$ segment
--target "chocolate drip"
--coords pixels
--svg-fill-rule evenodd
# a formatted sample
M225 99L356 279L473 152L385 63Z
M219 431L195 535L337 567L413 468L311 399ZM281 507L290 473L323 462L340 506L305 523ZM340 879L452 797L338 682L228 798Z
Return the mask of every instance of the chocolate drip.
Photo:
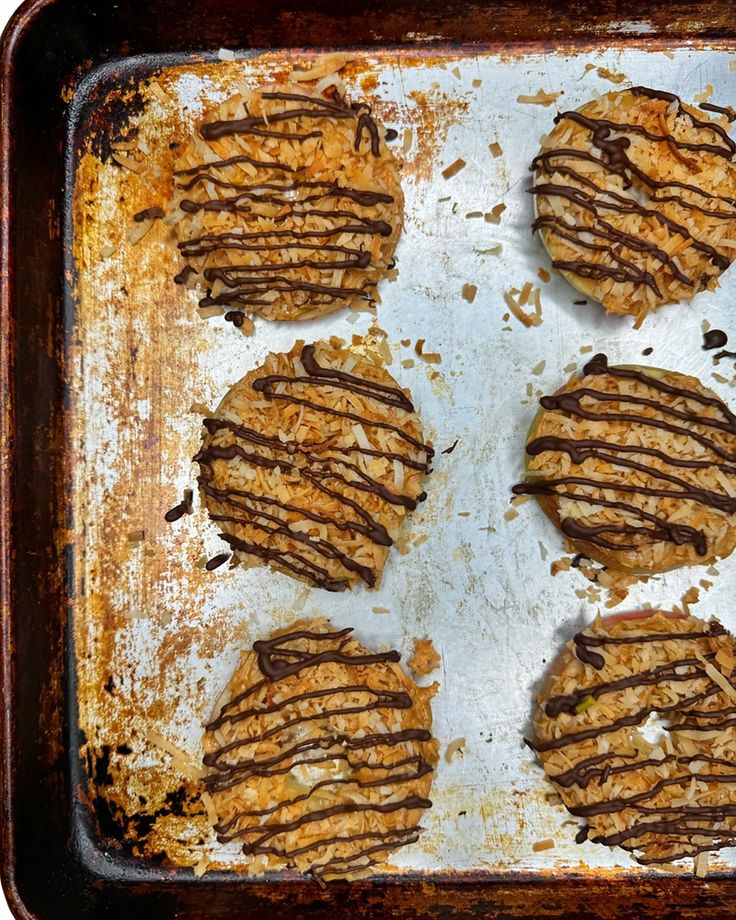
M581 468L587 459L596 459L611 467L645 474L652 485L628 484L614 477L596 479L586 475L571 475L555 478L531 479L512 488L513 494L533 494L572 499L595 507L617 509L652 526L635 525L621 517L609 523L593 525L568 517L560 518L560 529L571 539L587 542L602 548L622 552L634 550L645 541L692 545L698 556L705 557L709 552L706 536L701 530L646 511L627 501L603 497L605 490L636 496L688 501L732 515L736 512L736 500L727 493L698 487L668 471L625 456L629 454L658 458L664 464L682 469L717 469L730 476L736 475L736 455L711 438L687 426L675 424L671 418L736 436L736 418L722 401L689 389L670 384L640 370L609 366L605 355L598 354L583 367L586 376L604 376L637 381L654 391L654 397L605 391L584 386L573 391L540 398L543 409L591 421L624 422L645 428L656 428L695 442L720 459L679 459L658 449L598 439L543 436L532 439L525 448L529 456L538 456L546 452L567 454L573 464ZM658 418L621 411L602 412L582 407L583 399L604 404L640 406L653 409L662 417ZM659 394L717 409L720 417L709 418L669 405ZM581 659L597 667L603 666L599 656L592 653L589 658ZM668 483L676 488L670 489L656 487L657 482ZM625 537L640 538L639 543ZM582 492L569 487L582 487Z
M363 789L400 785L418 780L434 769L421 755L415 754L386 762L380 758L356 759L355 752L395 746L408 741L429 741L432 735L424 728L351 737L330 733L307 738L268 757L255 759L245 756L232 760L230 755L306 722L385 708L409 709L413 703L406 692L373 688L364 683L340 685L283 696L278 703L272 703L268 685L330 662L362 669L369 665L399 661L398 651L370 654L348 654L344 649L352 628L326 633L298 630L254 643L263 679L224 705L219 716L208 725L208 731L273 713L295 713L272 728L225 744L205 756L204 764L215 771L205 778L206 787L214 792L226 790L251 777L268 777L287 774L297 766L341 761L349 766L351 776L326 778L313 784L308 791L261 809L243 810L215 826L220 842L256 838L243 843L245 854L273 854L287 859L337 843L380 842L366 849L357 847L355 852L314 863L312 870L316 877L332 871L344 872L368 854L385 851L415 841L421 828L414 824L382 832L367 831L353 835L328 835L291 849L271 842L302 827L339 816L365 812L381 814L432 807L430 800L411 794L395 802L359 803L347 799L327 808L307 810L291 821L265 819L310 800L318 790L329 787L352 786ZM302 715L298 706L306 701L357 694L368 697L367 701ZM301 640L327 644L327 649L311 652L293 646ZM260 818L260 823L247 827L240 826L244 818ZM259 702L244 709L240 705L258 694ZM322 752L316 757L301 757L312 752Z
M133 217L134 221L141 222L148 220L153 220L162 219L165 215L165 211L160 207L154 206L137 212Z
M352 210L323 210L308 206L315 201L345 199L364 209L395 202L393 197L385 192L340 186L339 181L308 181L299 171L278 161L239 155L176 171L177 187L185 192L201 185L232 190L235 194L199 202L185 197L178 205L188 215L201 211L242 214L247 221L267 220L273 224L298 222L300 229L273 229L240 234L230 231L181 242L179 247L185 257L195 257L232 249L256 253L271 251L284 253L282 262L255 261L241 265L209 265L204 272L205 281L222 283L225 289L214 296L209 294L200 301L201 308L216 305L244 307L253 312L273 302L266 294L273 292L292 294L305 307L323 306L354 298L371 300L369 290L376 282L369 280L362 286L344 286L330 283L333 271L363 271L371 267L372 254L362 249L326 245L323 240L348 233L388 236L394 231L388 223ZM364 132L369 133L372 156L380 156L380 137L369 106L362 104L350 106L340 98L330 99L289 92L263 92L262 98L297 104L267 116L247 115L243 118L210 122L199 129L203 138L213 141L233 134L300 141L323 136L321 128L301 128L305 123L335 120L355 121L355 149L359 150ZM290 174L282 177L265 177L263 182L241 183L233 181L222 171L246 162L260 170ZM284 273L305 269L326 273L322 283L284 277ZM315 230L303 227L308 217L344 220L336 226ZM288 262L286 257L291 249L311 250L316 256ZM267 216L256 209L262 203L279 212ZM341 251L345 259L317 257ZM180 272L176 283L183 283L187 276ZM259 246L247 240L260 240Z
M648 671L633 674L621 679L579 689L570 694L553 697L545 705L545 713L551 718L556 718L562 713L575 714L577 705L583 700L589 698L596 700L602 695L629 688L659 684L665 681L675 683L702 678L705 674L698 659L684 658L654 668ZM697 669L683 674L675 673L675 668L688 666Z
M686 226L655 209L644 206L635 199L598 186L589 176L564 163L579 160L594 163L604 172L620 177L625 191L637 180L649 193L649 201L657 203L671 202L683 208L719 219L735 220L734 199L707 192L690 183L658 180L633 163L628 152L631 145L630 134L638 135L654 143L665 143L674 149L709 154L731 160L736 152L736 145L720 125L699 119L683 107L680 100L672 94L635 86L631 91L634 95L663 100L670 105L677 102L677 115L689 120L694 129L711 132L720 143L682 141L669 133L658 134L636 124L614 122L604 118L590 118L579 112L567 111L557 115L555 122L570 121L589 132L591 144L601 153L600 158L589 151L562 147L542 152L533 160L532 167L541 179L557 175L569 177L573 185L538 180L530 191L535 195L564 198L593 216L590 227L569 222L569 218L543 215L535 220L532 229L545 231L566 240L576 247L607 254L608 260L600 263L581 259L553 259L555 268L594 280L610 278L617 282L649 286L660 299L662 294L652 274L623 256L622 252L652 253L676 281L689 287L704 287L709 276L688 278L675 260L659 247L642 239L640 235L619 230L601 218L601 210L622 214L630 213L655 220L690 243L692 247L706 255L716 268L723 270L731 263L729 257L697 238ZM728 210L714 210L677 195L653 195L653 190L680 188L695 196L726 203L730 206ZM594 240L584 238L588 233Z
M728 336L724 331L717 329L711 329L706 332L703 337L703 350L719 349L724 348L728 341Z
M331 591L346 590L347 580L331 578L325 568L315 562L313 556L337 560L345 570L356 574L370 587L376 583L376 571L358 563L327 539L315 539L291 529L288 523L276 513L279 509L345 532L359 533L380 546L390 546L393 542L386 528L355 499L345 494L346 489L377 496L385 503L413 510L426 497L424 493L414 496L393 492L347 457L356 453L399 462L412 469L428 473L432 448L405 432L400 426L341 411L286 393L274 393L275 384L322 386L345 390L398 411L414 412L413 405L401 388L380 383L318 364L314 345L304 345L300 358L307 375L302 377L272 375L255 379L253 389L268 399L278 399L304 405L316 411L353 419L365 427L391 431L409 446L423 453L427 460L416 460L400 452L359 447L333 448L334 453L323 453L329 444L299 443L265 435L249 427L221 419L205 419L204 423L210 437L220 430L227 430L254 449L247 449L240 443L225 446L209 444L193 458L201 467L199 485L204 494L228 509L227 513L211 513L211 520L251 527L269 535L265 544L256 544L233 536L223 537L232 547L278 565L318 586ZM319 491L335 500L346 514L338 516L327 516L317 511L244 489L216 487L213 483L213 461L235 459L305 479ZM288 541L291 548L283 551L269 544L272 538ZM273 456L263 456L256 448L267 449ZM330 481L339 484L340 489L329 486Z
M736 112L732 106L728 106L726 107L711 103L705 102L699 104L699 108L706 111L712 112L726 116L727 120L731 123L736 121Z
M205 568L208 571L214 571L228 561L231 555L227 553L222 553L213 557L206 563Z
M590 647L600 647L606 645L618 645L637 644L661 641L685 641L716 637L726 632L718 621L712 621L709 630L704 632L658 633L642 636L628 636L614 637L607 635L597 636L579 632L573 638L576 655L580 661L593 665L598 671L604 667L604 660L601 655L590 651Z

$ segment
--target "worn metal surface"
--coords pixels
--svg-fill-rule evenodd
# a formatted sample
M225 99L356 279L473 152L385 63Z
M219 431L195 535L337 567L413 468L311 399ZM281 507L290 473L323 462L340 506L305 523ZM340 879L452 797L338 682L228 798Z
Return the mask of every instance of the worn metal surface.
M523 474L523 442L540 393L555 390L592 351L605 350L613 362L647 363L694 374L735 403L733 368L725 361L717 370L701 347L701 321L729 330L736 286L735 270L726 273L718 291L699 295L692 306L665 308L636 331L625 318L604 316L598 305L574 306L580 296L560 277L543 284L536 274L549 260L529 231L532 210L528 166L557 109L578 107L595 93L639 83L674 90L688 102L712 83L712 101L727 105L736 94L733 54L719 47L602 50L400 51L360 52L345 76L352 97L367 97L385 124L411 135L404 171L406 226L397 251L398 281L381 285L377 315L343 313L302 324L258 323L248 339L220 320L199 318L195 298L171 282L181 263L162 223L134 247L126 239L134 212L166 201L174 141L184 141L203 109L230 94L243 79L252 85L310 60L310 55L275 53L229 61L165 66L155 78L165 97L144 82L101 102L113 113L120 104L146 153L141 174L122 169L105 155L113 128L97 117L87 124L89 145L74 164L75 341L69 356L76 668L80 725L86 736L93 800L103 838L126 837L143 876L151 856L163 854L173 865L192 866L206 853L217 870L246 864L236 845L217 845L193 784L150 739L153 731L199 761L202 724L230 675L242 648L298 615L328 614L337 626L354 626L361 642L410 652L412 637L431 636L443 659L434 707L436 734L444 746L460 735L467 740L451 763L440 760L421 842L394 855L391 873L468 871L496 876L627 878L644 872L619 851L574 843L575 821L546 798L551 791L521 740L536 689L560 644L604 606L577 595L589 585L577 570L550 577L550 563L564 554L560 536L532 502L508 521L510 486ZM206 573L200 561L220 550L215 530L201 508L171 527L162 516L193 485L202 405L214 408L225 390L272 351L288 350L295 339L331 336L387 339L393 358L390 370L410 391L438 450L427 503L408 521L406 555L394 550L379 590L331 596L263 568ZM669 608L705 576L714 583L693 610L736 628L731 604L736 558L718 564L718 576L697 568L668 574L632 588L622 610L647 603ZM541 287L542 325L527 329L507 313L503 292L529 281ZM549 107L516 102L541 90L564 93ZM442 363L428 364L414 353L418 338ZM460 157L468 164L449 180L440 171ZM506 206L497 225L482 217L500 202ZM553 836L555 848L535 854L533 843ZM734 867L736 854L725 850L714 865ZM465 283L479 288L472 305L461 296ZM87 118L84 95L72 117ZM495 141L504 153L494 158L488 147Z

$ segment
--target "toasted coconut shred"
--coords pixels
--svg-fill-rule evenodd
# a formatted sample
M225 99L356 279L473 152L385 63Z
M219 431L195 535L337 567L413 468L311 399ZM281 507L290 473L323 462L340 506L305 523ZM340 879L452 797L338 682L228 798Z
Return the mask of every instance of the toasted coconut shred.
M175 280L201 293L200 306L283 320L306 319L372 301L372 291L390 267L404 217L397 162L384 143L385 129L376 122L367 103L350 103L323 77L324 94L305 82L267 86L257 90L242 90L211 112L176 162L172 206L166 221L174 225L185 267Z
M213 418L206 419L202 450L195 457L201 468L199 483L211 519L221 527L221 537L246 565L265 563L286 574L328 591L342 591L362 581L371 588L378 584L391 544L396 540L405 516L427 497L421 489L434 451L423 439L422 427L409 397L383 368L333 342L305 345L298 341L290 353L270 355L262 367L252 371L229 391Z
M439 747L431 735L431 688L417 688L398 665L399 652L370 653L351 636L352 629L333 630L327 620L300 621L255 645L241 660L218 716L208 725L204 740L207 788L217 813L216 831L219 842L241 841L244 853L258 859L264 871L288 868L310 874L319 881L364 877L396 850L419 839L421 812L432 805L428 798Z
M663 304L692 299L700 290L716 288L719 276L730 264L736 239L736 145L726 132L727 119L707 116L667 93L636 86L629 90L607 93L578 110L561 113L533 163L537 215L534 225L557 268L583 293L601 302L608 312L634 315L638 321Z
M733 658L735 641L718 622L654 613L648 616L595 621L589 629L573 638L540 697L534 720L534 740L527 742L539 755L546 772L570 812L588 822L575 839L624 848L642 865L664 866L686 857L694 857L696 873L704 875L708 865L704 855L734 845L736 836L736 708L733 701L734 673L718 670L718 680L713 679L714 662L721 653ZM665 722L662 738L652 744L638 730L655 713Z
M722 401L693 377L650 368L610 367L604 355L597 355L585 366L583 379L575 376L555 395L541 398L542 410L533 424L526 450L529 455L527 481L513 487L514 494L532 494L577 550L617 571L646 575L686 564L706 564L732 553L736 540L736 418Z

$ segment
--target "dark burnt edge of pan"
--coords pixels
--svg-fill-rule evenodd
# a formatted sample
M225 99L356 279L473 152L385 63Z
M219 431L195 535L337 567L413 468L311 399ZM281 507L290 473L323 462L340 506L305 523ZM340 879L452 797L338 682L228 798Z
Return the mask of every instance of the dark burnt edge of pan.
M537 906L537 917L552 912L558 917L576 917L581 914L575 905L591 908L596 897L602 903L609 902L614 895L610 885L598 879L556 879L542 885L535 883L532 876L525 876L512 891L506 876L490 879L481 873L472 873L459 876L448 874L439 884L423 881L424 890L418 890L412 881L383 888L367 883L349 886L330 886L330 893L314 898L310 886L294 886L295 895L305 905L312 901L323 901L325 910L309 911L310 915L334 916L334 906L361 903L360 913L394 904L397 910L396 915L415 916L417 908L424 910L434 903L437 910L447 915L458 913L498 910L501 904L511 907L517 916L519 909L532 910ZM627 906L618 916L642 918L640 911L646 903L656 912L658 902L669 910L668 905L680 901L685 909L679 916L696 916L700 906L713 905L714 901L706 897L701 886L694 887L690 880L683 882L666 879L653 887L646 879L633 885L623 884L617 879L616 899L621 893L621 899ZM135 896L146 894L146 909L141 911L142 901L128 900L121 892L116 902L112 891L108 903L114 912L105 915L116 918L126 916L131 905L136 904L141 916L172 916L177 906L172 897L164 896L156 881L166 877L159 869L144 874L148 882L135 892ZM209 903L212 896L212 909L208 915L214 918L234 916L241 912L237 906L232 914L217 897L219 876L212 885L207 877L198 881L197 887L204 892L204 897L197 902L202 906ZM273 916L274 907L268 894L268 886L234 881L231 874L226 874L231 883L225 886L232 891L234 887L242 897L249 890L257 900L257 904L269 910ZM44 1L26 6L26 10L57 7L82 6L86 4L57 3ZM3 353L5 359L9 358L13 342L9 325L4 325ZM15 672L11 674L9 656L4 654L4 674L6 691ZM9 588L11 572L6 564L3 573L3 590ZM8 507L2 515L6 534L10 526L11 511ZM443 17L438 15L428 24L436 28L443 28ZM6 868L10 858L6 850L3 857L5 881L10 880ZM11 650L12 640L6 629L4 636L6 652ZM10 741L7 730L9 725L15 738L16 723L5 721L6 739ZM724 26L721 30L715 29L711 35L732 34ZM73 881L70 869L63 878L67 886ZM452 13L447 4L442 4L444 16L450 17ZM714 888L719 875L709 876L708 883ZM67 659L72 662L73 657L67 636ZM6 303L2 307L4 324L8 322ZM67 687L67 698L73 705L72 687ZM726 910L725 885L722 889L721 902ZM704 12L689 6L687 12L692 13ZM372 899L374 888L378 888L378 897ZM158 908L154 913L154 899L158 899ZM23 903L16 901L16 906L23 910ZM619 7L615 12L618 17L623 14ZM449 903L444 899L449 894L453 899ZM195 902L190 900L189 905L196 910ZM411 28L422 19L411 21ZM7 759L2 765L7 773ZM61 897L64 892L58 891L56 896ZM81 920L81 914L76 914L76 920ZM639 905L631 898L639 898ZM92 913L84 916L101 916ZM591 44L599 47L599 41ZM202 916L199 912L190 916ZM4 783L4 792L9 787ZM131 8L136 3L128 3ZM4 797L3 808L7 804ZM408 894L400 893L408 889ZM86 883L87 879L78 878ZM632 16L635 9L632 5Z

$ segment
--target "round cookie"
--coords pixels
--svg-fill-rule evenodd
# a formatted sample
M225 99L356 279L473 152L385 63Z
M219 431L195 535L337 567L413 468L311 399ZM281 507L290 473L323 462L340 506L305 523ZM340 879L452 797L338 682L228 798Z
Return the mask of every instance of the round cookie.
M733 668L736 663L734 640L715 620L707 623L694 617L645 611L596 621L568 644L549 675L534 714L534 740L526 742L538 753L546 773L569 811L588 822L575 839L624 848L644 865L657 865L735 845L736 839L736 691ZM667 722L660 738L650 743L638 730L654 712ZM706 868L696 860L699 875Z
M658 573L685 564L707 564L732 552L736 543L736 417L721 400L694 378L670 371L626 366L609 367L605 355L597 355L585 366L583 378L575 376L554 395L541 398L542 409L532 424L526 448L528 459L526 481L513 487L514 494L535 494L543 510L567 537L573 549L615 570L644 574Z
M334 630L326 620L301 621L254 645L253 650L245 653L206 730L204 763L210 772L204 780L219 819L215 829L221 842L240 841L246 854L262 858L263 871L290 868L322 880L363 876L396 849L419 839L421 812L431 806L428 796L439 747L431 735L433 688L418 688L398 665L398 651L371 653L351 636L352 629Z
M303 320L372 300L373 289L390 268L403 221L403 202L397 162L385 144L386 130L375 121L367 103L351 104L335 93L331 98L301 84L279 84L234 94L207 117L175 163L173 217L185 266L175 280L197 290L201 294L200 307L218 306L237 314L255 314L271 320Z
M202 471L198 482L212 520L221 525L223 538L245 564L265 563L312 586L339 592L362 581L369 587L377 586L390 548L407 513L426 497L421 488L434 452L423 440L422 426L409 397L384 369L333 342L308 345L298 342L288 354L271 354L262 365L232 387L211 419L206 419L202 450L195 457Z
M639 320L663 304L692 299L700 290L716 288L718 276L729 266L734 249L728 244L736 231L736 145L726 132L726 118L713 119L667 92L636 87L606 94L577 110L560 113L538 156L533 160L536 218L533 224L557 269L583 294L602 303L608 312L634 315Z

